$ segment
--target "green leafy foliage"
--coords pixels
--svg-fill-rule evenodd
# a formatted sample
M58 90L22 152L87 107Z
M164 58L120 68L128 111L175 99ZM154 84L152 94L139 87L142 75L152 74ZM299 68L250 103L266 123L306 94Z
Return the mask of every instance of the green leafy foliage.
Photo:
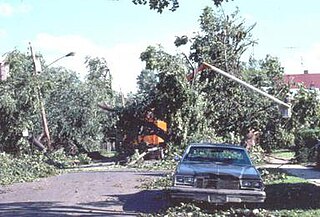
M34 73L33 62L31 57L18 51L14 51L8 54L7 60L10 65L10 77L6 80L0 82L0 89L2 93L0 97L0 151L13 154L19 158L16 162L11 156L3 154L4 159L1 170L4 177L3 183L7 184L20 181L28 181L38 177L54 174L55 170L45 162L65 167L73 166L79 164L90 163L91 160L84 152L100 149L101 144L107 141L110 131L114 130L115 117L111 114L104 112L97 106L101 103L113 105L114 101L112 86L112 79L105 59L87 57L88 74L85 80L80 80L76 73L62 68L47 68L43 60L42 72ZM30 137L38 138L44 131L40 114L40 103L43 103L52 143L50 149L45 138L39 141L48 149L46 155L51 159L46 159L37 152L30 139L22 138L22 131L28 129Z
M0 101L0 150L10 153L17 153L24 149L26 144L21 140L22 134L22 130L26 128L34 128L38 127L35 122L39 117L37 111L39 107L39 102L38 97L35 91L37 90L38 80L34 77L30 75L30 72L32 65L31 59L25 55L17 51L14 51L9 54L8 58L10 65L10 77L5 81L0 81L0 88L1 92Z
M160 189L166 189L172 185L172 175L168 174L165 176L154 179L147 179L141 180L142 184L139 186L137 186L137 188L149 190Z
M247 27L245 24L244 20L239 17L239 12L238 10L229 15L224 15L223 11L217 12L209 7L205 7L200 17L200 27L201 31L192 39L192 44L190 48L190 59L198 63L206 61L226 71L231 72L234 74L239 74L240 70L240 57L248 47L256 43L251 34L251 31L254 27L254 25ZM210 72L209 77L213 76L215 74Z
M302 87L300 87L299 91L295 94L292 100L292 118L288 124L289 128L295 131L300 129L303 128L313 128L319 126L320 122L319 118L320 116L320 103L318 99L318 92L315 90L306 89Z
M154 72L154 71L147 70L143 70L137 78L138 92L139 95L144 95L148 94L149 91L154 89L156 85L157 81L157 78Z
M320 104L318 98L318 92L315 90L306 89L302 87L300 87L299 91L295 94L292 100L292 118L287 122L288 131L290 131L295 135L294 140L294 146L290 149L294 150L296 159L301 162L314 161L319 161L320 155L315 155L317 154L315 146L318 142L317 141L320 137L319 130Z
M277 182L282 182L288 178L287 174L285 173L280 169L274 168L276 169L271 168L267 169L262 169L264 168L260 169L259 170L259 171L261 175L262 179L263 179L265 184L273 184Z
M320 159L316 159L317 155L316 156L317 152L316 144L318 144L318 140L320 137L320 128L316 128L312 129L310 128L306 128L304 129L300 129L297 133L296 137L295 138L295 144L294 148L296 160L300 162L314 162Z
M62 147L61 149L57 150L54 152L50 154L50 158L51 158L57 166L58 164L60 168L64 168L73 167L85 164L88 164L92 162L91 158L89 158L86 154L80 153L76 155L70 155L67 153L65 151Z
M0 155L0 185L6 185L11 184L17 182L29 182L39 178L50 176L57 174L57 170L52 166L45 163L47 159L43 155L39 153L31 156L29 155L23 155L18 158L14 157L11 155L2 152Z
M202 206L197 205L188 203L181 203L180 205L175 207L171 207L164 213L152 215L141 215L144 216L164 216L173 217L177 216L182 217L248 217L268 217L274 216L269 211L262 209L258 209L236 208L232 208L224 210L225 209L219 209L213 210L208 207L205 208Z
M162 13L165 9L169 8L170 11L176 11L179 7L179 0L140 0L132 0L133 3L137 5L145 5L148 3L150 10L154 10L158 12L158 13ZM223 1L229 2L227 1L229 0L213 0L213 1L216 6L220 6Z
M199 118L203 117L207 103L204 95L202 95L198 88L199 84L192 85L187 81L186 76L188 69L186 66L184 57L179 55L173 56L163 51L161 48L149 47L145 52L141 54L141 59L146 61L146 68L150 70L155 70L157 78L155 87L147 97L150 107L152 106L154 115L159 119L165 120L170 125L171 131L170 137L173 144L182 145L180 148L184 148L185 144L192 139L198 139L194 137L200 132L202 133L202 139L207 139L209 140L215 138L214 130L208 129L206 123L203 119L199 121Z
M288 126L288 122L291 121L282 118L279 112L279 106L275 105L275 104L268 100L263 101L259 100L264 104L260 104L260 108L257 113L256 119L261 133L259 134L260 144L264 150L270 152L275 149L279 148L279 146L284 147L288 147L293 144L293 135ZM261 89L263 89L272 95L283 101L285 101L286 96L289 91L289 86L283 83L283 74L284 76L283 68L279 62L278 58L267 55L264 60L257 61L251 58L248 65L244 73L245 79L251 84Z
M112 130L115 122L115 117L110 114L104 113L98 106L99 103L103 103L110 104L114 103L111 83L112 79L107 65L106 60L97 58L87 58L86 62L88 67L88 77L82 82L75 73L62 68L47 68L44 64L42 73L34 73L32 58L17 51L12 51L7 58L10 65L10 77L6 80L0 82L0 89L2 93L0 97L0 124L1 128L0 135L0 150L5 152L17 154L21 152L29 152L30 146L26 140L22 137L22 131L27 128L30 133L37 138L43 131L42 123L40 117L40 103L43 103L49 127L49 131L53 145L53 149L58 149L62 147L71 154L75 154L78 151L84 152L98 149L100 144L106 141L108 133ZM46 147L46 139L41 141Z
M229 17L221 15L216 15L206 7L201 19L205 35L196 37L195 44L191 47L193 50L190 57L196 61L202 59L259 88L268 87L269 93L283 99L288 90L280 78L283 76L283 70L277 58L268 56L263 60L259 61L251 60L248 66L243 66L240 61L240 57L247 47L255 44L250 33L253 26L246 28L244 22L237 23L238 18L237 11ZM271 139L269 135L274 135L280 129L282 129L282 122L278 107L269 100L254 92L212 71L201 73L200 82L208 82L203 89L210 101L209 114L218 135L224 137L231 133L237 138L245 138L250 129L260 132L260 142L265 149L270 150L272 146L279 143L276 139L281 137L272 137L275 141L271 143ZM278 125L271 134L269 128L272 128ZM268 142L263 138L268 135ZM239 139L233 142L239 142L242 140Z
M265 163L264 158L265 151L263 150L261 146L256 145L256 146L253 147L248 150L248 152L250 156L250 158L254 165L260 165L264 163Z
M255 43L250 32L254 26L246 27L244 20L240 19L237 11L230 15L226 15L221 12L216 12L207 6L200 17L200 23L201 31L188 41L192 42L188 61L182 54L172 55L166 52L160 47L149 47L141 55L141 60L145 62L147 71L143 71L139 77L139 94L133 97L132 104L128 105L122 114L131 114L120 118L128 120L121 123L130 123L129 118L133 116L143 119L147 111L151 111L156 118L166 121L169 127L169 140L173 147L184 149L185 145L190 142L208 141L238 143L244 143L244 139L250 129L260 132L262 147L266 150L270 150L280 144L289 144L292 138L283 128L285 123L282 119L277 105L255 93L245 88L239 84L212 71L206 70L196 75L189 81L187 77L193 70L193 65L197 66L206 61L260 88L268 86L270 94L277 95L281 99L286 95L288 88L282 81L283 70L277 58L268 56L262 61L252 61L250 65L244 66L239 59L247 48ZM182 41L189 40L184 37L177 37L176 44L183 45ZM131 120L132 126L138 126ZM120 124L124 127L131 124Z
M113 91L112 90L110 73L105 60L97 58L87 58L86 62L88 67L89 73L84 82L79 79L76 74L63 69L55 68L47 74L47 80L50 84L52 88L46 92L46 107L48 111L48 118L52 135L56 148L64 147L66 151L73 152L75 148L81 151L91 151L99 149L99 145L106 140L105 136L112 130L115 118L112 114L103 112L98 106L101 103L112 104Z

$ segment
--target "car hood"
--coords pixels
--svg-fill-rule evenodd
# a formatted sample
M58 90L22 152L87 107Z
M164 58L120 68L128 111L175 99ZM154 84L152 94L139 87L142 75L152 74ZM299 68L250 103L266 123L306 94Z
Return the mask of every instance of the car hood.
M201 175L211 174L215 175L222 176L226 175L241 179L260 179L260 175L259 173L254 166L250 165L236 165L232 164L210 163L180 163L177 168L176 171L177 174L190 175L194 176Z

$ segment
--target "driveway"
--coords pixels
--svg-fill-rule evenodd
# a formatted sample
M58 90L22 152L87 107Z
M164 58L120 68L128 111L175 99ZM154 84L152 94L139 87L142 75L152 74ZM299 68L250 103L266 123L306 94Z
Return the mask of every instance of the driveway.
M80 172L63 174L58 176L46 178L30 183L19 183L8 186L0 187L0 216L83 216L135 216L139 213L154 213L167 206L166 198L165 192L158 190L144 190L137 188L143 181L156 178L164 175L164 172L139 172L132 170L123 169L119 170L113 170L94 172Z

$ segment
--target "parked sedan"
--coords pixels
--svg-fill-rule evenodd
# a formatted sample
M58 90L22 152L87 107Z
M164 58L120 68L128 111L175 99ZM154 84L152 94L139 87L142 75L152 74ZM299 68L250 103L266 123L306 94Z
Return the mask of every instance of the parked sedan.
M238 146L219 144L200 143L202 144L192 144L187 147L177 167L173 177L173 185L170 189L171 197L177 199L189 199L197 201L205 201L216 204L249 202L256 203L264 202L266 195L264 191L264 186L259 172L252 163L245 148Z

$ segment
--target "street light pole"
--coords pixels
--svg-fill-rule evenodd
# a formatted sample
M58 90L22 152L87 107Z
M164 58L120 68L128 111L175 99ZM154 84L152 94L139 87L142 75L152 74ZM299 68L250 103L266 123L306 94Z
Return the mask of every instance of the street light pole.
M37 88L38 92L38 99L40 106L41 117L43 129L43 131L39 139L38 138L39 143L44 136L47 138L48 143L47 148L50 149L51 149L51 140L49 131L48 124L45 111L44 102L44 101L41 94L40 88L40 84L39 83ZM36 56L30 43L29 42L31 54L33 60L34 68L34 76L37 76L38 73L41 73L42 69L41 68L41 64L39 60ZM76 54L73 52L71 52L55 60L49 64L48 63L47 67L62 59L66 57L73 56Z
M212 70L221 74L231 79L254 91L270 99L278 104L279 104L287 108L290 108L290 105L284 102L269 94L257 88L250 84L249 84L242 80L220 69L205 62L203 64L208 68L212 69Z
M47 65L46 67L48 67L60 60L67 57L74 56L75 56L75 52L69 52L69 53L56 59Z
M273 96L257 88L250 84L249 84L242 80L220 69L216 67L205 62L203 62L202 65L202 67L211 69L212 70L234 81L239 83L244 86L252 90L253 91L258 93L265 97L266 97L280 105L280 109L283 116L283 117L287 117L286 118L291 116L291 106L289 103L285 102L284 102Z

